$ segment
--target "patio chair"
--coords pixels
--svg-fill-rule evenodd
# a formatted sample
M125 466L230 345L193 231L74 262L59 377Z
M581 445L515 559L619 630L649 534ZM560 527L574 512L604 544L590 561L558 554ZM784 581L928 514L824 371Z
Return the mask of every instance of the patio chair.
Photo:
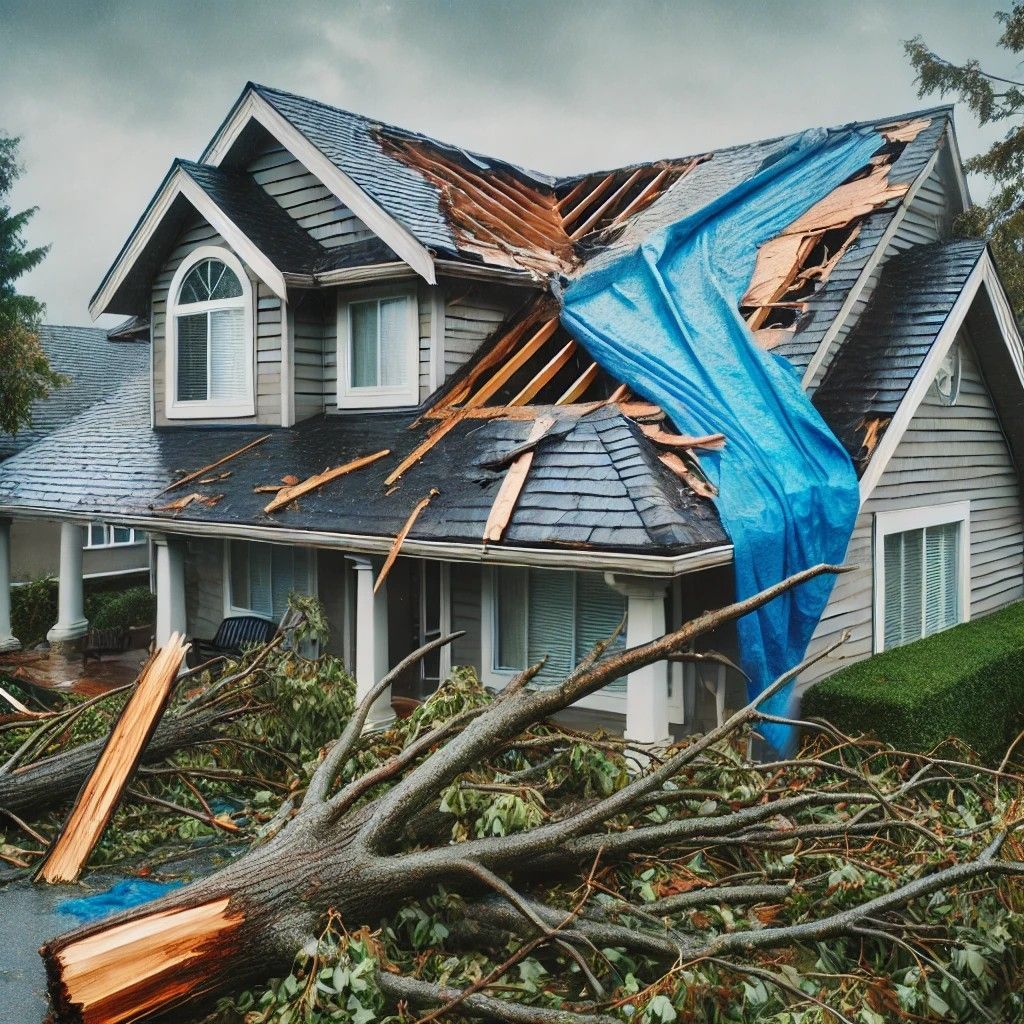
M90 659L100 660L103 654L119 654L128 650L130 645L130 631L122 627L113 627L109 628L90 629L86 635L82 649L82 660L85 665Z
M189 656L189 665L197 665L219 655L233 657L238 656L244 648L268 642L274 635L278 626L272 621L259 616L245 615L227 617L222 620L213 638L209 639L194 638Z

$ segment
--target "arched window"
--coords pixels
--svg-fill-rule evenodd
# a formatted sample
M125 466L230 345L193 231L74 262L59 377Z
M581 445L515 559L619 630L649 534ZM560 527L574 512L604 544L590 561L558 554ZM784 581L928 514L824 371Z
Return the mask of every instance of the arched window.
M185 259L174 276L168 298L168 415L172 417L246 416L254 414L253 375L253 343L251 287L242 266L230 253L218 248L202 247Z

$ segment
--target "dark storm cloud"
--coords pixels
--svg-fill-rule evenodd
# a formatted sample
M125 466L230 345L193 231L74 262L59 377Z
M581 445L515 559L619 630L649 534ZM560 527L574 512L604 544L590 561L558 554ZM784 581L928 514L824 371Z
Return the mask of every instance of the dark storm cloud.
M996 46L995 3L869 1L857 3L641 2L333 2L12 2L0 0L0 129L21 135L27 171L14 201L41 207L30 232L33 243L53 242L52 254L24 285L47 302L51 322L86 323L88 297L175 155L196 157L248 79L267 82L549 171L571 171L669 155L919 107L900 41L921 31L932 45L956 59L976 55L1005 71L1015 69ZM958 122L963 150L972 153L987 140L962 113Z

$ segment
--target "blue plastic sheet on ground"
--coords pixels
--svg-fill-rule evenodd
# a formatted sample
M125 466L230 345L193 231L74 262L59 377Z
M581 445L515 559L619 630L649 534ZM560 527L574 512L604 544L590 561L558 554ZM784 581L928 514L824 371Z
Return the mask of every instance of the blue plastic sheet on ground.
M772 238L869 161L883 140L873 131L808 132L793 138L779 157L700 210L653 234L638 248L569 283L563 294L562 322L601 366L636 393L662 406L681 433L723 432L728 440L721 452L701 455L702 466L720 491L714 503L733 543L736 598L742 600L817 562L843 562L859 506L858 482L850 458L804 394L793 368L783 358L759 349L737 308L753 274L758 246ZM786 593L737 622L741 666L748 675L752 697L801 661L831 592L835 577L826 574ZM792 729L769 723L760 730L777 750L792 746ZM793 684L766 701L765 710L783 717L788 711Z
M140 879L126 879L118 882L108 890L89 896L62 902L56 909L60 913L71 915L83 922L90 922L103 919L123 910L149 902L185 884L181 881L160 882Z

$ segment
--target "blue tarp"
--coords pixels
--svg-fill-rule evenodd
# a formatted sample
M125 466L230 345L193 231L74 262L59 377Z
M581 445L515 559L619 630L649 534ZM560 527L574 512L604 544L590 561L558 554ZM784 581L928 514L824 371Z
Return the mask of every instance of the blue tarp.
M73 916L84 923L103 919L123 910L149 902L185 884L181 881L162 882L138 879L127 879L118 882L108 890L85 897L64 901L56 907L58 912Z
M873 131L809 132L793 138L778 157L707 206L650 236L640 247L569 283L563 294L562 323L610 374L664 409L681 433L725 433L728 442L720 452L701 455L702 466L719 491L715 506L734 546L736 597L741 600L817 562L842 563L859 507L858 481L849 457L807 398L792 367L784 359L758 348L737 308L753 273L758 249L864 165L884 141ZM751 697L801 661L831 592L834 576L812 579L737 622L741 666L749 677ZM768 725L762 730L775 748L786 749L793 739L787 727ZM783 716L788 711L791 686L769 700L764 709Z

